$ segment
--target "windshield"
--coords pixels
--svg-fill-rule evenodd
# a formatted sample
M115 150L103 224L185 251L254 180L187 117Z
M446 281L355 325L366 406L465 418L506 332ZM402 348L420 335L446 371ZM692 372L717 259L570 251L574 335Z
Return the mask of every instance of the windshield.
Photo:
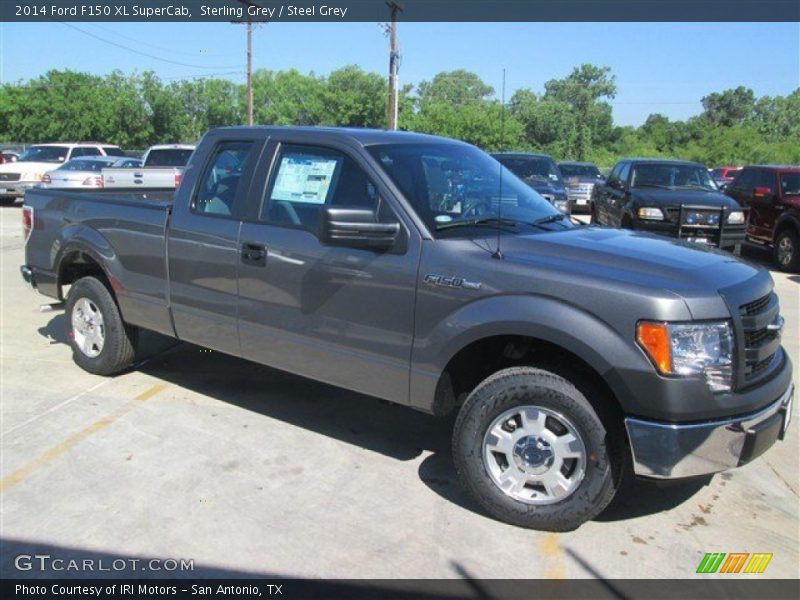
M593 165L579 165L563 164L558 166L561 173L564 178L584 177L585 178L596 178L600 177L599 169Z
M79 171L98 172L107 167L114 161L112 160L102 160L72 159L57 169L63 171Z
M402 192L431 230L441 229L450 232L464 232L455 226L460 222L464 224L499 216L507 223L531 223L549 217L562 215L553 206L489 155L471 146L443 143L422 144L379 145L367 148ZM570 221L564 219L558 228L571 227Z
M17 161L60 163L64 162L69 151L69 148L57 146L33 146L24 152Z
M185 167L193 151L192 149L157 149L152 151L148 154L144 167Z
M786 172L780 174L780 182L783 196L796 195L800 195L800 172Z
M518 177L528 184L539 183L561 183L561 176L557 166L553 160L547 157L527 156L510 156L496 155L495 158Z
M634 164L631 179L631 187L652 187L685 188L703 189L715 192L718 188L707 170L701 166L680 164L654 163Z

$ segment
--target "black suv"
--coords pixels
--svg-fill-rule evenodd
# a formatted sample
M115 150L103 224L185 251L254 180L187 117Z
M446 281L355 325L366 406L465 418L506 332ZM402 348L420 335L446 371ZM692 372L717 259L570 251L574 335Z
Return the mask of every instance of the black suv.
M677 160L636 158L621 160L614 166L606 182L595 186L592 205L592 222L617 227L647 231L702 244L717 246L738 253L745 236L745 211L735 201L721 193L705 167L699 163Z

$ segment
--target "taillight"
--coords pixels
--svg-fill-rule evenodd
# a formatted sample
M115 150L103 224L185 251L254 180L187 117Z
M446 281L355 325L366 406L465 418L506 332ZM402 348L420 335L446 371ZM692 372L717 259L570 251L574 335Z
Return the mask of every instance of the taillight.
M22 213L23 235L24 241L27 241L30 236L34 224L33 207L25 205L23 205L22 209Z
M42 178L42 183L46 184L50 184L51 182L51 177L48 175L50 174L44 174Z
M102 177L94 176L90 176L85 179L82 183L82 185L86 186L99 187L103 187L103 182Z
M175 172L174 177L174 185L176 189L179 185L181 181L182 177L182 172Z

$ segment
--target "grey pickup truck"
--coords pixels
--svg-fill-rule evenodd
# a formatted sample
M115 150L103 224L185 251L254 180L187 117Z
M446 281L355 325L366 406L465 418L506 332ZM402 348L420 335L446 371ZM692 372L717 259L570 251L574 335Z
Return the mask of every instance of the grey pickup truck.
M270 127L213 129L201 141L176 192L30 190L25 199L26 262L21 273L40 293L66 302L67 325L76 364L93 373L112 375L130 367L141 328L437 415L456 413L452 445L456 471L466 490L494 517L521 526L555 531L572 529L599 514L616 494L623 472L659 479L701 476L739 466L758 457L787 432L793 394L791 363L781 346L782 317L769 273L721 251L641 232L576 224L484 152L458 141L411 133L364 130Z

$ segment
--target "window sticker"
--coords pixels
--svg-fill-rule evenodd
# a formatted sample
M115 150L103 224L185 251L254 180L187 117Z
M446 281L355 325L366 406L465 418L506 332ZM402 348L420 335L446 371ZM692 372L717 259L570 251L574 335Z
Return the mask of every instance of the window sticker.
M325 204L339 159L318 157L300 156L283 156L276 178L271 195L271 200L318 204Z

